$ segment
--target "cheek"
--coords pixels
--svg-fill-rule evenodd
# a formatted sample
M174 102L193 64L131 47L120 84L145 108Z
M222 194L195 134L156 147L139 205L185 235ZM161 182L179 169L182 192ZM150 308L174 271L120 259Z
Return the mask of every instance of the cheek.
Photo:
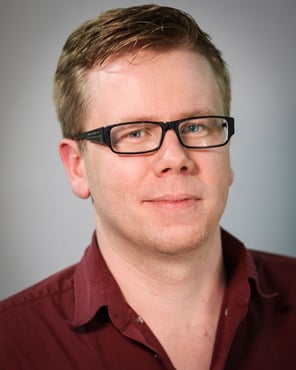
M232 169L233 168L230 168L229 179L229 186L231 186L233 184L234 180L234 173Z
M103 199L112 201L112 203L116 202L121 199L135 195L136 191L140 186L142 175L144 175L145 171L143 171L144 165L136 158L121 157L113 153L105 153L99 158L90 158L88 169L89 186L93 198L98 200L99 203Z
M203 169L204 175L207 180L208 188L217 193L217 194L226 193L228 192L228 187L232 184L233 180L233 173L231 167L229 152L225 150L227 148L222 148L208 154L211 154L205 158L204 163Z
M228 187L231 186L234 180L234 173L232 169L231 163L229 150L228 149L225 161L225 174Z

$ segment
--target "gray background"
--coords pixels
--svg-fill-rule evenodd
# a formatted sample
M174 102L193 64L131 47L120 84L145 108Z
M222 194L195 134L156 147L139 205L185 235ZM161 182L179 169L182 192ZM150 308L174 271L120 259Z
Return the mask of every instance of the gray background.
M81 201L71 193L57 151L60 133L51 97L52 77L62 45L70 32L84 21L111 7L141 4L141 1L49 0L9 0L0 4L0 116L1 121L0 150L1 187L0 196L1 208L0 299L11 294L80 259L84 249L88 243L94 226L90 201ZM223 52L231 70L233 85L233 105L232 114L236 117L237 131L232 143L232 160L235 173L235 182L232 187L228 206L222 224L252 248L276 252L295 256L296 176L295 172L296 116L295 30L296 16L294 0L209 0L181 1L160 1L161 4L179 7L191 13Z

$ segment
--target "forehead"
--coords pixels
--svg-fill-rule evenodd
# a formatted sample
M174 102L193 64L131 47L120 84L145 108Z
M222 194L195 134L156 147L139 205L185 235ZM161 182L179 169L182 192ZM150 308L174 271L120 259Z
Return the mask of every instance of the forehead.
M147 50L119 57L109 58L102 66L92 69L88 75L87 88L90 97L89 116L90 125L95 117L97 126L112 123L142 119L159 120L172 120L195 114L223 114L223 108L221 96L215 75L209 62L202 56L189 50L178 49L159 53L152 50Z

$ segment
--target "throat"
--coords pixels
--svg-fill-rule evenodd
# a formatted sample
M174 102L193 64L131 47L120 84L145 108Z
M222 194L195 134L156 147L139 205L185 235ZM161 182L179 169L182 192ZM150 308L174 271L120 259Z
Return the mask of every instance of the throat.
M205 264L206 268L200 269L191 269L186 273L179 271L176 275L176 268L173 276L166 276L166 280L161 281L154 278L153 284L149 278L149 283L139 286L138 294L135 294L136 290L134 286L128 288L126 292L128 302L143 319L157 338L170 358L176 369L188 370L195 369L205 370L210 368L216 333L222 305L226 283L222 256Z
M110 253L105 249L102 253L124 296L127 302L149 327L163 347L176 368L184 370L199 369L209 369L215 340L216 332L223 300L226 283L221 244L217 243L203 250L199 249L200 253L192 254L190 259L178 256L167 256L161 259L150 259L140 258L136 259L126 258L126 254Z
M172 304L160 305L156 308L153 304L153 310L144 310L141 315L159 341L171 360L176 369L189 370L194 369L205 370L210 368L216 335L224 294L224 286L221 284L219 288L212 291L211 295L207 297L199 297L199 300L188 300L179 301L179 304Z
M189 253L178 255L169 255L165 254L157 255L130 254L125 251L113 248L100 247L103 256L110 270L118 284L128 304L132 307L143 317L145 310L152 306L162 308L178 311L188 307L189 315L191 307L194 310L208 304L211 305L212 301L215 297L220 296L219 292L223 291L225 282L223 258L222 253L222 247L219 239L209 245L201 246Z

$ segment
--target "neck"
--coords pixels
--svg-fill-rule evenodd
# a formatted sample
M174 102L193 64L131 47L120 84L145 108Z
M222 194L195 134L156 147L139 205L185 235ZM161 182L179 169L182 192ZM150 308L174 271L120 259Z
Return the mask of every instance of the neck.
M192 249L190 252L174 254L154 253L156 255L136 253L137 258L131 258L130 254L111 248L100 239L102 253L121 289L127 302L147 324L163 347L176 368L191 369L209 369L210 365L225 287L225 281L222 257L222 249L219 230L211 241Z
M162 253L148 256L138 255L132 256L111 247L104 243L100 243L100 249L108 266L120 287L129 305L141 316L146 320L152 313L151 306L160 318L162 313L167 316L168 310L172 313L182 312L182 317L190 317L198 312L207 311L222 300L224 288L224 274L220 233L217 233L216 237L208 243L184 254L170 255Z

